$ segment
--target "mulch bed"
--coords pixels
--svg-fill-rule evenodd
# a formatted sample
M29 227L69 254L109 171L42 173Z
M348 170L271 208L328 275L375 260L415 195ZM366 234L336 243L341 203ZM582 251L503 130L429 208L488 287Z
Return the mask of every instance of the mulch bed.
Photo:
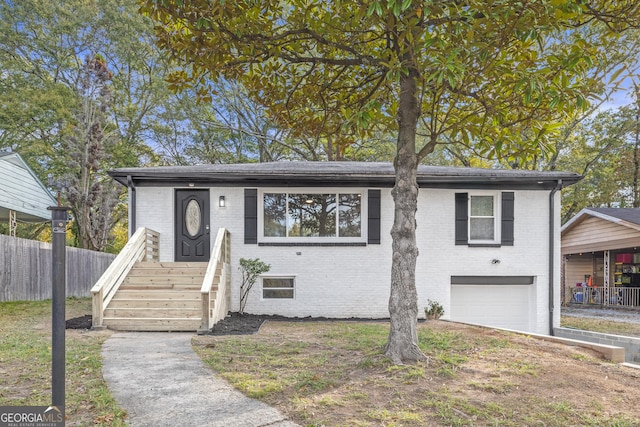
M207 334L212 335L242 335L257 333L264 322L267 316L247 314L232 313L214 325L213 329Z
M338 319L322 317L295 317L295 318L276 315L266 315L242 314L234 312L228 315L223 319L214 325L211 331L208 332L207 335L240 335L253 334L258 332L262 324L266 321L308 322L321 321L366 321L370 322L379 320L388 322L388 319L364 319L358 318Z
M362 321L360 320L372 321L372 319L360 319L356 318L344 319L331 319L323 317L313 317L293 318L275 315L265 315L241 314L235 312L231 313L222 320L215 324L212 330L208 331L207 335L244 335L257 333L264 322L268 320L273 321L305 322L312 321L320 321L343 320ZM91 329L92 325L92 315L86 315L66 320L66 329ZM385 322L389 319L381 319Z
M90 329L92 326L92 315L86 315L66 320L66 329Z

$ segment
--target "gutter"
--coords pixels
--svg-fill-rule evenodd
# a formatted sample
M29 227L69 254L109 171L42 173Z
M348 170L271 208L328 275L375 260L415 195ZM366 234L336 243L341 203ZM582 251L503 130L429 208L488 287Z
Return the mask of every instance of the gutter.
M549 335L554 336L553 321L555 307L554 302L555 292L554 294L555 260L555 193L564 187L562 179L558 179L557 184L551 191L549 195L549 291Z
M131 212L130 221L130 227L129 236L131 236L135 233L136 229L136 188L133 182L131 175L127 175L127 187L131 189L131 195L130 208Z

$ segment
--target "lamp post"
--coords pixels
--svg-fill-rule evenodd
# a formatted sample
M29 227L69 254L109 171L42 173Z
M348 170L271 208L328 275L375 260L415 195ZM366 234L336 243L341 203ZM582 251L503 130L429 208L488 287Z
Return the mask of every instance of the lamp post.
M67 207L54 206L48 208L52 213L52 405L62 409L65 403L65 331L66 269L66 243Z

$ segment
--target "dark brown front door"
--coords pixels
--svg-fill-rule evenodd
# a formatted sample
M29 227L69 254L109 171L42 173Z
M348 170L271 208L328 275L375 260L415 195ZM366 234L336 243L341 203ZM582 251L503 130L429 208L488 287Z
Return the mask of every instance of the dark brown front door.
M208 262L210 255L210 236L209 213L209 190L195 190L176 190L176 199L175 261L185 261Z

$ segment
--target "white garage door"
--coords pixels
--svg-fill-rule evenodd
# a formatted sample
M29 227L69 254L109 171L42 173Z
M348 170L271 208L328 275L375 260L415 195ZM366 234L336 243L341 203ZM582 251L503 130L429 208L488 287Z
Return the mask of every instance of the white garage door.
M532 276L452 276L451 293L451 320L524 331L532 331L531 324L531 319L536 305L533 280Z

